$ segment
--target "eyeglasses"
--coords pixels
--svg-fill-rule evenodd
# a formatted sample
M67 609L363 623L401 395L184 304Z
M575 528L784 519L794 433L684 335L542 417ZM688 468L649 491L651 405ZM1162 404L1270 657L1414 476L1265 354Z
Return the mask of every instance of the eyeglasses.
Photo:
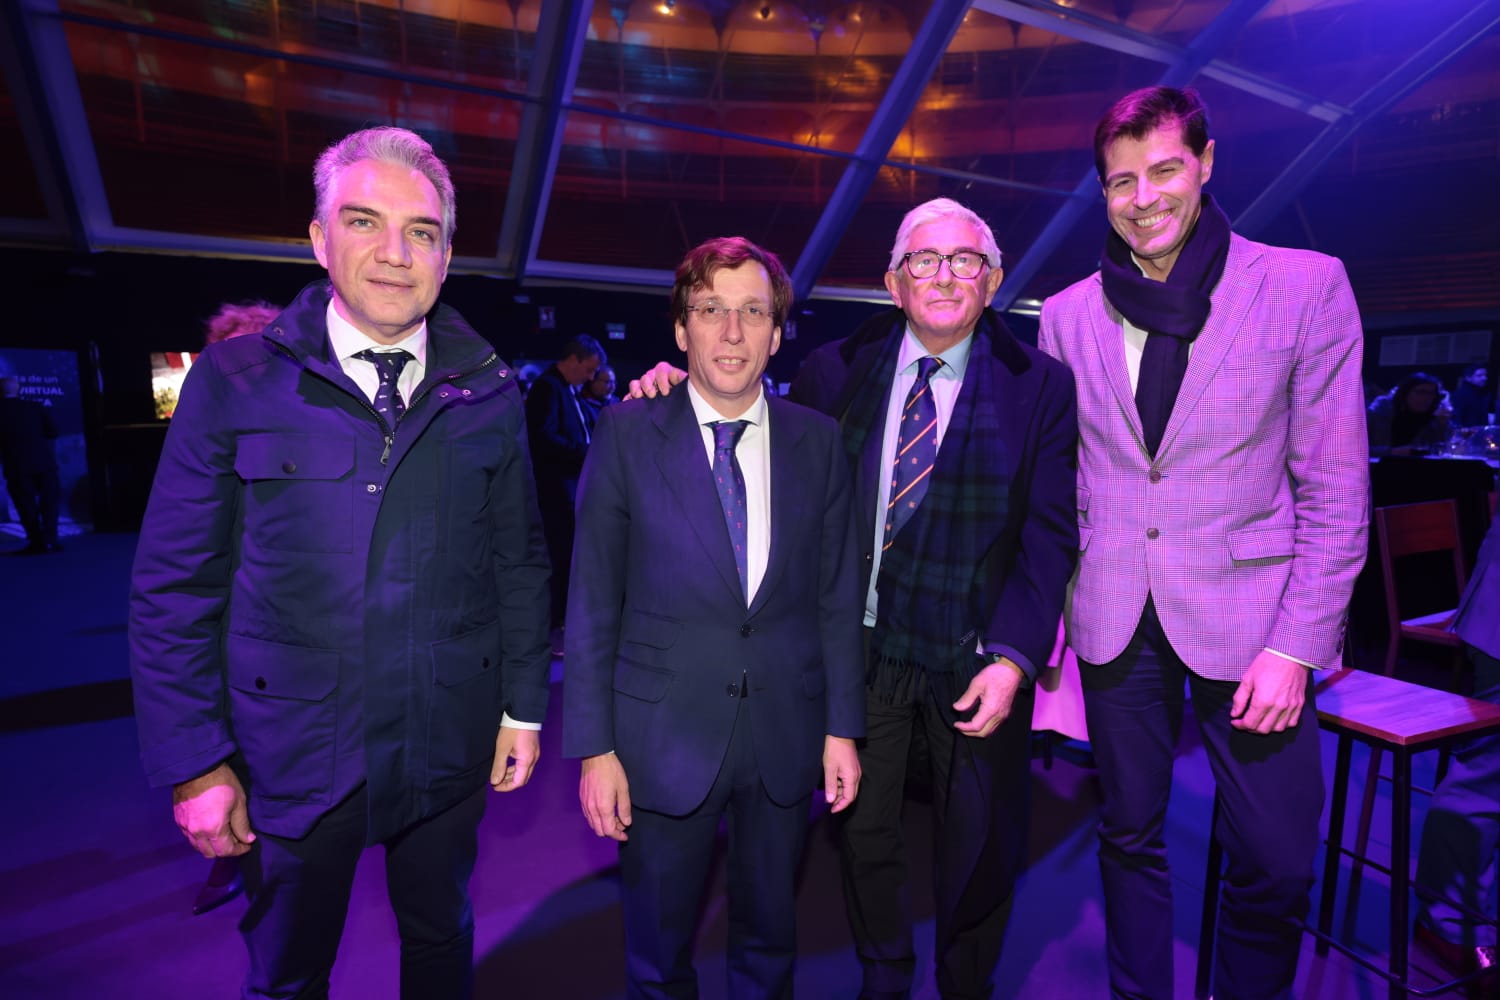
M966 249L956 251L950 254L942 254L933 249L924 249L906 253L901 259L912 278L923 279L936 275L944 261L948 262L953 277L967 280L977 278L988 263L986 255L978 251Z
M752 303L736 308L729 307L719 302L712 301L686 307L686 311L696 313L703 324L711 329L726 326L730 313L738 313L741 325L746 328L764 328L772 323L772 315L764 306Z

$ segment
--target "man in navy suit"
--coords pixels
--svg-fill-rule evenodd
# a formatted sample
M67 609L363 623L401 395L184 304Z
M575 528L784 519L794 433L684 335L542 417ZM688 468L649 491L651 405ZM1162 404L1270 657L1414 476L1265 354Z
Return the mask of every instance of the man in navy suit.
M805 837L811 792L821 777L834 812L843 811L858 794L860 767L854 741L865 733L857 548L849 510L851 486L836 424L825 416L762 394L761 375L778 345L792 295L788 277L775 256L739 237L710 240L689 253L677 270L672 306L677 343L688 355L688 389L662 401L632 401L602 410L580 484L576 549L588 557L569 587L563 754L583 758L580 800L593 832L619 841L630 997L695 997L698 990L690 952L696 919L720 819L727 819L729 860L729 992L732 997L791 997L795 941L793 880Z

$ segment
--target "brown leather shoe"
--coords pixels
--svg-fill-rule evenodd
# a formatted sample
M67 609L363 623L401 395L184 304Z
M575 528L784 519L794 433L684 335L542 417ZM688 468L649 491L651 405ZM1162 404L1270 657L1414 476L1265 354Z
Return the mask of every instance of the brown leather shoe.
M1424 924L1417 922L1414 927L1413 942L1441 962L1449 972L1461 978L1482 970L1490 970L1492 974L1483 976L1470 986L1471 995L1477 996L1488 995L1481 988L1493 987L1496 982L1496 950L1494 946L1467 947L1446 940Z
M241 874L239 857L222 857L214 859L208 878L198 891L193 904L192 913L198 915L205 913L232 900L243 891L243 882Z

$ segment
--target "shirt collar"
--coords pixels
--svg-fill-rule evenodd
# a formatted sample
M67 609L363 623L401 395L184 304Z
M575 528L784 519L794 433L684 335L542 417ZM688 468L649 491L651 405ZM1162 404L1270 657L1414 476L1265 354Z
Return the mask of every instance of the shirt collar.
M425 317L413 332L400 342L388 345L374 340L360 331L339 314L331 296L326 313L326 322L329 339L336 358L340 364L364 350L373 348L378 351L391 351L399 348L412 354L424 371L426 367L427 328Z
M938 356L945 364L934 374L934 378L949 378L963 380L974 339L973 332ZM919 359L931 355L908 325L898 355L896 371L900 373L916 372Z
M717 423L727 419L709 404L688 380L688 395L694 411L696 421L701 425ZM760 426L765 422L766 404L763 387L758 386L756 399L746 412L733 419L744 420L753 425Z

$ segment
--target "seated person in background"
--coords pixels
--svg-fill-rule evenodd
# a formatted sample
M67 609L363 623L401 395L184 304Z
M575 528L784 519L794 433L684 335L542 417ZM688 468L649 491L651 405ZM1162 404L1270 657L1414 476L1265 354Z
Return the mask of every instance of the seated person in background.
M1367 413L1370 453L1375 456L1421 454L1441 448L1451 437L1451 409L1440 379L1422 372L1415 372L1405 378L1389 392L1375 399L1368 408Z
M1500 736L1488 736L1455 747L1447 773L1436 790L1423 828L1416 883L1438 894L1436 899L1419 894L1414 941L1442 961L1451 973L1465 976L1485 967L1492 972L1475 983L1471 996L1500 996L1500 975L1495 974L1496 950L1497 877L1500 873ZM1472 578L1460 602L1453 629L1464 642L1473 669L1475 698L1500 704L1500 550L1500 528L1492 527L1483 543ZM1458 909L1458 904L1488 916L1490 923L1477 922Z
M1483 364L1470 364L1465 366L1458 385L1452 395L1454 416L1453 421L1456 427L1479 427L1489 425L1493 402L1487 389L1487 366Z

